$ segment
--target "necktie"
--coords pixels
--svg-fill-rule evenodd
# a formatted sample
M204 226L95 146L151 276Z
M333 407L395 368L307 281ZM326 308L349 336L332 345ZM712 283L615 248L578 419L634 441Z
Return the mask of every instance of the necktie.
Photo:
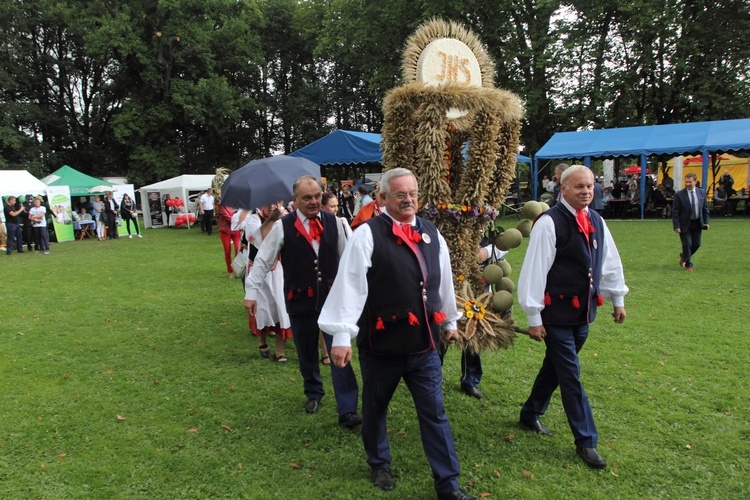
M584 210L578 210L576 213L576 221L578 226L579 232L583 234L587 240L587 243L589 240L589 234L593 232L593 227L591 226L588 213Z
M321 236L323 232L323 228L320 220L317 216L308 220L309 226L309 234L312 239L320 242Z
M692 219L697 219L699 215L695 190L694 190L689 191L689 192L691 196L691 204L693 216Z

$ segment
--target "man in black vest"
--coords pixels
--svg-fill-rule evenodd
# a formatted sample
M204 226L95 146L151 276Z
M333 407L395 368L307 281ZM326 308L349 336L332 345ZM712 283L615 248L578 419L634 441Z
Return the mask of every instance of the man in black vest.
M398 168L386 172L381 179L379 196L385 207L385 213L368 220L353 233L340 264L345 271L338 275L319 319L321 329L333 337L331 353L333 364L340 367L348 366L352 357L351 339L356 337L363 384L363 420L362 435L373 484L387 492L395 487L390 467L391 458L386 423L389 402L402 377L411 392L419 420L423 446L431 467L438 499L472 499L458 485L459 466L450 426L443 406L442 375L438 346L441 341L452 342L457 338L456 322L460 317L456 305L447 245L433 224L416 216L418 198L417 181L410 170Z
M106 220L105 227L107 227L107 234L109 239L118 239L119 237L118 233L117 218L117 214L119 210L119 206L115 200L111 191L106 191L104 201L103 199L104 207L104 215Z
M296 210L276 221L259 249L246 283L247 287L245 305L250 315L254 316L257 310L257 291L279 255L283 264L285 302L291 325L306 397L305 411L310 414L318 412L321 400L325 393L320 375L318 356L318 317L338 270L339 258L346 244L346 236L340 228L335 215L322 210L322 187L314 176L304 176L294 182L293 193ZM340 425L350 428L361 424L361 418L357 413L358 385L351 366L332 366L332 379ZM324 336L330 352L330 336Z
M563 404L575 441L577 453L590 468L605 468L606 462L597 451L598 435L587 396L580 381L580 366L578 354L588 336L589 324L594 321L597 307L603 305L605 297L613 302L615 323L625 321L624 297L627 292L619 254L605 222L597 212L588 209L594 194L594 176L588 167L577 165L565 170L561 177L562 200L535 221L518 283L518 298L520 306L528 318L530 338L546 343L546 354L530 395L520 411L521 426L551 437L552 433L538 418L546 412L551 396L559 385Z

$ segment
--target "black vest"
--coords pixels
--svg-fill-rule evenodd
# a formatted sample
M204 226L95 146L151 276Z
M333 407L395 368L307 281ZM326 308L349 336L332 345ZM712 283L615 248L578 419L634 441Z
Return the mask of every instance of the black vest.
M284 232L284 241L280 254L284 272L284 289L287 314L310 314L320 312L337 272L339 258L338 251L338 225L335 216L322 210L319 215L323 226L323 233L317 255L306 239L294 226L298 214L296 210L281 219Z
M439 341L440 329L433 316L440 311L441 302L439 292L441 277L440 273L438 232L433 223L416 218L417 231L424 236L422 241L417 245L423 256L427 274L426 280L418 259L414 252L393 233L393 220L384 213L365 222L371 228L373 239L372 267L367 271L368 297L358 324L357 345L359 349L381 354L411 354L435 349Z
M595 320L601 274L604 234L602 218L595 210L589 210L590 220L594 228L588 244L584 235L579 232L575 216L560 202L541 216L550 216L554 223L556 238L556 255L555 260L547 276L545 295L545 306L541 313L544 324L571 325L590 323Z

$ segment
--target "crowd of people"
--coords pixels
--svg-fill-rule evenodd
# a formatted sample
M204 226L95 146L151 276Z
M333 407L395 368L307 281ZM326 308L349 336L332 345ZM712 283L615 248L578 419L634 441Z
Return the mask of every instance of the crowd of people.
M363 192L359 203L349 187L324 191L317 178L305 176L294 182L292 203L285 207L283 201L251 211L227 209L228 231L239 231L240 249L247 247L247 265L244 278L244 300L250 332L256 337L260 357L286 364L285 346L289 338L294 342L305 400L303 411L318 414L326 394L320 365L329 365L338 424L349 429L361 426L363 443L373 485L387 492L396 488L387 430L388 404L402 379L411 393L417 413L423 445L439 498L464 499L475 498L459 487L459 462L443 398L442 362L446 347L458 339L457 323L463 313L457 311L449 253L443 236L431 222L417 216L418 187L416 177L407 168L386 171L372 197ZM624 297L627 291L616 246L602 218L588 208L594 197L594 177L587 168L575 166L560 174L556 207L532 229L530 249L521 272L519 303L529 319L531 337L547 344L547 356L519 419L521 427L546 435L553 434L541 421L554 391L559 384L578 455L587 466L599 469L607 464L597 450L597 435L588 401L581 385L578 355L596 311L605 298L613 301L615 322L625 320ZM461 392L481 400L485 395L477 388L482 376L479 354L462 351ZM493 262L505 256L490 243L477 250L479 262ZM351 366L353 355L358 355L360 370L359 381ZM549 243L564 234L565 244ZM576 297L566 296L574 283ZM551 294L566 299L546 301Z

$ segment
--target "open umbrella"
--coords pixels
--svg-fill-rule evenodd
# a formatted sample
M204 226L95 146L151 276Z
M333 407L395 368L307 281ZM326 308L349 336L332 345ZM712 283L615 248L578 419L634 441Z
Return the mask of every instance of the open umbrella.
M637 165L633 165L628 167L627 167L622 170L622 173L626 175L640 174L641 172L641 166ZM651 174L651 170L647 168L647 174Z
M222 204L234 208L251 210L278 202L288 200L292 194L292 187L295 180L305 175L311 175L320 180L320 166L306 158L279 155L272 157L254 160L237 170L230 173L222 187Z

